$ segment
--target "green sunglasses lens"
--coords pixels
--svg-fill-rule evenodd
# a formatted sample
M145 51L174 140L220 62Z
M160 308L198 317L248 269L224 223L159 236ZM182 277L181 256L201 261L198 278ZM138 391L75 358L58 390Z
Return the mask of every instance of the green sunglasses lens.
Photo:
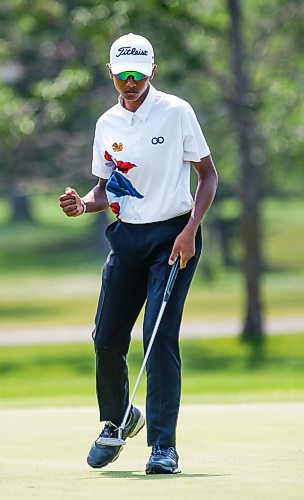
M139 81L143 79L147 78L147 76L139 72L135 71L125 71L120 73L115 75L115 76L124 81L130 76L132 76L135 81Z

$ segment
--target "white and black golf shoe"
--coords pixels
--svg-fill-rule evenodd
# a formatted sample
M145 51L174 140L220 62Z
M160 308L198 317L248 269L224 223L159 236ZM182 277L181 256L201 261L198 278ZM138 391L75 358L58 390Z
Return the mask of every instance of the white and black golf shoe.
M104 427L97 439L93 442L87 458L87 463L93 468L101 468L106 466L117 459L123 447L122 445L116 446L112 446L103 444L104 438L118 438L118 427L111 422L106 422ZM123 439L135 437L145 424L145 418L139 409L133 407L130 413L130 417L122 434Z
M178 465L178 461L179 457L175 447L165 447L157 445L152 447L152 451L149 460L146 465L146 474L173 474L180 473L181 471Z

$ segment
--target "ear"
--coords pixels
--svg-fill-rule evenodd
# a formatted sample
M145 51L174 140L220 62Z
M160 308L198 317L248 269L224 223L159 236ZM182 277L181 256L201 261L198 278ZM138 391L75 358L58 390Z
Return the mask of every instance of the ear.
M110 78L113 79L113 74L111 70L110 64L108 63L106 64Z
M152 73L149 79L150 80L152 80L154 76L155 72L157 69L157 65L155 64L154 63Z

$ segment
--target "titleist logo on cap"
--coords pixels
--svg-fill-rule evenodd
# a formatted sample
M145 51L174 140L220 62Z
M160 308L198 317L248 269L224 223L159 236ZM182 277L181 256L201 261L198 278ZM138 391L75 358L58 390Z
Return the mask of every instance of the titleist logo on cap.
M138 56L144 55L144 56L148 55L148 50L137 49L134 47L131 48L131 46L124 46L126 47L121 47L116 50L118 50L118 54L116 54L116 56L117 58L121 56L130 55L140 55Z

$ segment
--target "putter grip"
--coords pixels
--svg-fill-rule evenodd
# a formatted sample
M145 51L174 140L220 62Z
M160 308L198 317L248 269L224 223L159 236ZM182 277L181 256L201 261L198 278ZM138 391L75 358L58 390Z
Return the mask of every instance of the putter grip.
M180 258L178 255L172 267L168 280L166 288L164 294L164 302L168 302L171 293L177 276L179 270Z

